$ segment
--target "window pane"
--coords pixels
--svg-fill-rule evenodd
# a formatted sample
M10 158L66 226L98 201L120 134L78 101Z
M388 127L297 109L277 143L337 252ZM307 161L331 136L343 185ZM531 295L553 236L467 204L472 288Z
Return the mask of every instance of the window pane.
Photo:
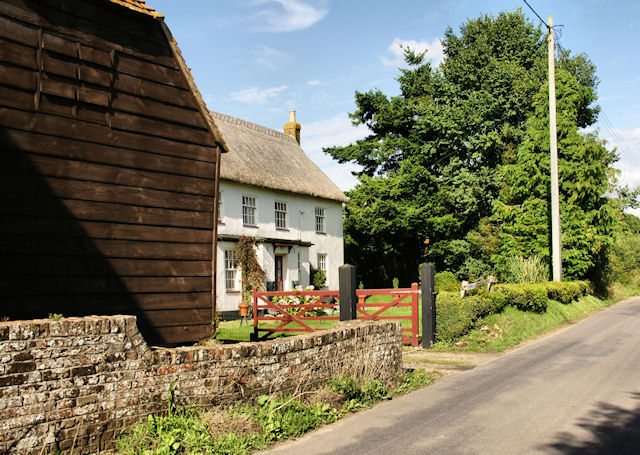
M255 197L245 196L242 197L243 207L242 206L243 214L243 224L255 226L256 222L255 216L256 206Z
M287 203L285 202L275 201L275 220L276 228L287 228Z
M327 255L325 254L318 254L317 257L318 269L324 271L326 276L327 270Z
M322 208L316 207L315 209L316 231L317 232L325 233L324 222L324 208Z
M225 286L226 290L236 290L236 286L237 266L237 258L235 250L225 250Z

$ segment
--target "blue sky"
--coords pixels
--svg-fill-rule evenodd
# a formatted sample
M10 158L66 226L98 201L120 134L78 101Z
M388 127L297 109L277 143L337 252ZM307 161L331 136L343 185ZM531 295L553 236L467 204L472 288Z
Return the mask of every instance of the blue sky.
M427 55L437 64L442 58L440 39L449 25L456 31L468 19L520 7L538 25L538 20L521 0L486 1L390 0L147 0L148 4L163 14L210 109L280 130L287 121L289 109L297 110L297 119L302 125L302 145L308 155L343 189L350 189L357 182L351 174L352 165L340 165L321 152L322 147L347 144L365 135L366 129L353 127L346 114L355 110L354 92L377 88L389 95L397 94L398 67L403 65L398 44L408 44L419 50L427 50ZM599 102L604 113L596 126L601 136L617 147L622 181L633 186L640 185L640 63L638 48L640 41L640 2L599 0L567 1L529 0L532 6L544 20L552 13L554 23L563 25L560 44L576 53L585 52L597 66Z

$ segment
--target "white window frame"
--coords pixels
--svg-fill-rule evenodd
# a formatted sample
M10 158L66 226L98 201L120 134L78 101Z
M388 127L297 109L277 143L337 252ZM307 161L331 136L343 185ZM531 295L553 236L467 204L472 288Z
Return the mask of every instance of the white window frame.
M326 253L318 253L317 256L317 268L325 273L325 277L327 276L328 272L328 257Z
M325 226L325 209L321 207L315 207L315 221L316 233L326 233Z
M276 200L274 203L274 207L275 225L276 229L288 229L288 204L284 201L280 201Z
M225 254L224 258L225 264L225 287L226 291L238 291L237 286L237 277L238 267L236 249L225 249Z
M242 195L242 213L243 225L248 226L257 226L257 205L255 196L246 195Z

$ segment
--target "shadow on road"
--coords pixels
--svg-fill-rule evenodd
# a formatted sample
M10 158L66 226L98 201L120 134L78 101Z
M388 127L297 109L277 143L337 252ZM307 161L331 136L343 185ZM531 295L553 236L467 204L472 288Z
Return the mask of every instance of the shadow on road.
M576 454L587 455L595 455L614 454L619 455L630 454L640 454L640 403L630 410L606 403L601 402L598 409L590 412L587 416L580 419L578 426L591 434L587 441L582 438L578 439L572 434L564 432L555 436L556 441L544 446L545 449L553 449L558 453L570 455ZM635 400L640 401L640 393L634 392L629 394Z

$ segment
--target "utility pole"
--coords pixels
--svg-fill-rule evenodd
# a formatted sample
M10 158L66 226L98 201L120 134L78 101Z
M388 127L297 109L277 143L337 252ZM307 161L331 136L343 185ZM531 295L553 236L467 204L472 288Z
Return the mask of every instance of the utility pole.
M551 228L552 234L552 261L553 281L562 281L561 238L561 232L559 202L558 158L557 145L556 118L555 68L555 51L552 14L548 14L548 51L549 107L550 132L551 176L551 212L552 224Z

